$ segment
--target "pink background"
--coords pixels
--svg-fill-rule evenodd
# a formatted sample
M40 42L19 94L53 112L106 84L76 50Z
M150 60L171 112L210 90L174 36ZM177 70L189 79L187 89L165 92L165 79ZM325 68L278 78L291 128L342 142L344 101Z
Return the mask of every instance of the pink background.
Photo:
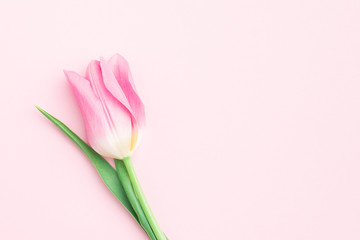
M70 0L56 1L4 1L0 7L1 138L0 197L0 239L54 239L146 239L146 236L101 181L91 164L75 146L34 108L35 103L58 117L83 138L84 132L81 116L62 72L65 68L83 73L89 60L103 56L107 58L118 51L127 58L147 112L147 131L134 157L134 164L148 199L162 228L171 239L312 240L360 240L360 1L317 1L214 1L198 0L176 1L128 1L108 0L100 1Z

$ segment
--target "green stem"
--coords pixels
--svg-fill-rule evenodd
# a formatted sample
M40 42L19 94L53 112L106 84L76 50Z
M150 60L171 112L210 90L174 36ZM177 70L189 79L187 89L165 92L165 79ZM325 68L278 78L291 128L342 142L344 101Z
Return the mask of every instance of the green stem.
M158 240L165 240L167 239L164 234L161 230L152 212L143 192L139 182L136 175L134 168L131 161L130 157L125 157L127 158L122 159L129 175L132 185L137 196L141 206L154 233Z
M125 192L129 200L131 205L136 213L139 219L139 221L141 225L144 230L152 240L157 240L157 239L153 232L137 198L134 191L125 166L124 164L121 160L115 159L114 158L117 174L123 186Z

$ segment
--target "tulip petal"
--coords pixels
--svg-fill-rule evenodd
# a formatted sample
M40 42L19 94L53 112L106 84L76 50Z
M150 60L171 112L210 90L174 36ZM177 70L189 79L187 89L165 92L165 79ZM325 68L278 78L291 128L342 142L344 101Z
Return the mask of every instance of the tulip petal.
M74 72L65 72L73 93L77 101L84 120L87 139L90 145L100 154L108 157L121 158L129 155L131 143L131 120L128 116L127 110L120 104L108 93L102 88L101 84L103 84L101 74L98 74L99 65L97 69L96 62L92 62L88 68L89 81Z
M130 111L133 116L133 113L127 98L125 94L119 85L113 73L111 68L107 65L105 60L101 57L100 63L102 78L104 83L104 87L121 103Z
M114 97L127 108L127 109L131 115L132 123L132 135L130 148L132 152L133 151L138 142L138 125L135 118L134 114L126 96L120 87L112 71L106 62L102 57L100 63L102 74L103 80L106 88L112 95Z
M137 127L142 128L145 123L145 115L144 106L136 91L136 90L131 74L130 70L129 65L125 59L121 55L117 54L112 57L106 62L102 60L102 69L110 68L115 78L106 78L105 85L109 90L119 101L124 102L123 95L126 97L128 104L135 119ZM117 80L118 85L114 84L114 80Z

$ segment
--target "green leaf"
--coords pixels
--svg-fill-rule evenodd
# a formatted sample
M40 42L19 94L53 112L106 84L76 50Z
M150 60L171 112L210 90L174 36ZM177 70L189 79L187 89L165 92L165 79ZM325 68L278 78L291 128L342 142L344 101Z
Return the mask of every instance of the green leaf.
M35 107L43 114L52 122L64 133L79 147L90 160L95 167L101 177L106 185L110 190L129 212L140 225L139 220L134 210L129 201L122 185L118 177L115 169L100 155L95 151L80 138L64 124L60 121L48 113L44 110L37 106Z

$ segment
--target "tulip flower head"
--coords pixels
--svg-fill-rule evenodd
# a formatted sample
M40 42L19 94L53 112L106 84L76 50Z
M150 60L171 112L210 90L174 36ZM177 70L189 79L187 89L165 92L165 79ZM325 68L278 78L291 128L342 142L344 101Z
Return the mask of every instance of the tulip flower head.
M72 71L64 71L80 109L84 121L87 140L90 146L100 154L106 157L121 159L130 156L138 144L141 132L145 123L145 117L144 106L138 95L133 82L129 66L126 60L121 56L116 54L107 61L103 59L91 61L87 67L86 76L84 77Z

